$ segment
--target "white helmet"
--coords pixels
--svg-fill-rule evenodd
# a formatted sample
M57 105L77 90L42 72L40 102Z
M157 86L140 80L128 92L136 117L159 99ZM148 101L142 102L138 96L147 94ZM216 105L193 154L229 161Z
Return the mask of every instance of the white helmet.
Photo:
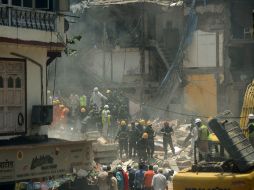
M196 118L195 120L195 124L202 122L201 121L201 119L200 118Z
M254 119L254 113L253 115L252 113L248 115L248 119Z
M106 105L105 104L104 109L109 109L109 107L110 106Z
M94 87L94 92L97 92L98 91L98 87Z

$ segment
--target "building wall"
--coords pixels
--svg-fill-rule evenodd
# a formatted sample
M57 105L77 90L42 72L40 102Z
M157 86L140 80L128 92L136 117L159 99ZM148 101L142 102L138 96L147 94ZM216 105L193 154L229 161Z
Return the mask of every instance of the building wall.
M140 52L138 48L129 48L125 49L115 49L111 51L113 52L105 52L105 53L101 50L100 49L94 50L90 53L90 57L88 65L88 69L95 73L100 77L103 78L103 66L105 60L105 76L106 80L111 81L111 74L112 76L113 82L117 82L118 83L123 82L123 76L126 75L139 75L140 73L140 63L141 59ZM145 73L149 73L149 67L148 52L145 52L146 61L145 62Z
M184 108L189 112L207 116L215 116L217 113L217 86L216 79L214 74L191 74L193 75L188 75L187 80L188 80L188 84L184 89Z
M206 32L199 30L198 30L194 32L192 42L188 47L186 51L185 57L183 63L185 68L190 68L195 67L199 68L204 67L217 67L217 64L219 64L219 66L223 66L223 35L221 32L219 35L219 41L217 42L216 36L216 32ZM217 54L217 49L216 51L217 46L219 48L218 55ZM218 59L219 63L217 63L217 55Z
M44 103L46 103L46 67L47 53L47 49L34 46L26 46L15 44L2 44L1 42L0 47L0 57L5 58L19 58L21 57L17 57L10 54L12 52L22 55L34 60L40 64L43 68L43 79ZM28 131L31 127L31 116L32 106L35 105L40 105L41 103L41 90L40 86L41 82L40 71L39 67L35 65L35 64L28 60L26 61L27 67L27 84L26 82L27 90L27 125Z

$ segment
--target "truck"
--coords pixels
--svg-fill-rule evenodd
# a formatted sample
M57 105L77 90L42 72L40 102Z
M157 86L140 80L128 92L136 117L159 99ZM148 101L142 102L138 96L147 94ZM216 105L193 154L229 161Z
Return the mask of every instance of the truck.
M246 127L247 123L248 114L253 113L254 103L254 81L247 88L245 93L240 125L236 121L226 120L222 121L221 119L215 117L208 122L208 124L219 140L221 145L224 147L229 157L221 161L213 162L201 162L193 164L191 168L187 168L177 173L173 178L173 189L176 190L250 190L254 189L254 149L248 140L248 131Z

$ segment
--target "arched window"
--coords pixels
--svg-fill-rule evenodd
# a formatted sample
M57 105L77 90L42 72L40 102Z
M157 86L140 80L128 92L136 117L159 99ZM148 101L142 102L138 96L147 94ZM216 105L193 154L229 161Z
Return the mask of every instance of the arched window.
M18 76L15 81L15 87L17 88L21 88L21 80Z
M4 80L2 76L0 76L0 88L3 88L4 86Z
M12 77L9 77L8 80L8 88L13 88L14 86L14 82Z

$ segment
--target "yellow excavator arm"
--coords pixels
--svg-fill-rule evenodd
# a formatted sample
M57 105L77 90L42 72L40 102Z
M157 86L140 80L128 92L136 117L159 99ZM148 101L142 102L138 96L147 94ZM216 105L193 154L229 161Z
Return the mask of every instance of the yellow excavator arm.
M250 113L254 113L254 79L251 84L248 85L244 96L243 104L241 113L240 118L240 126L243 130L244 134L248 137L248 131L247 127L248 121L248 116Z

